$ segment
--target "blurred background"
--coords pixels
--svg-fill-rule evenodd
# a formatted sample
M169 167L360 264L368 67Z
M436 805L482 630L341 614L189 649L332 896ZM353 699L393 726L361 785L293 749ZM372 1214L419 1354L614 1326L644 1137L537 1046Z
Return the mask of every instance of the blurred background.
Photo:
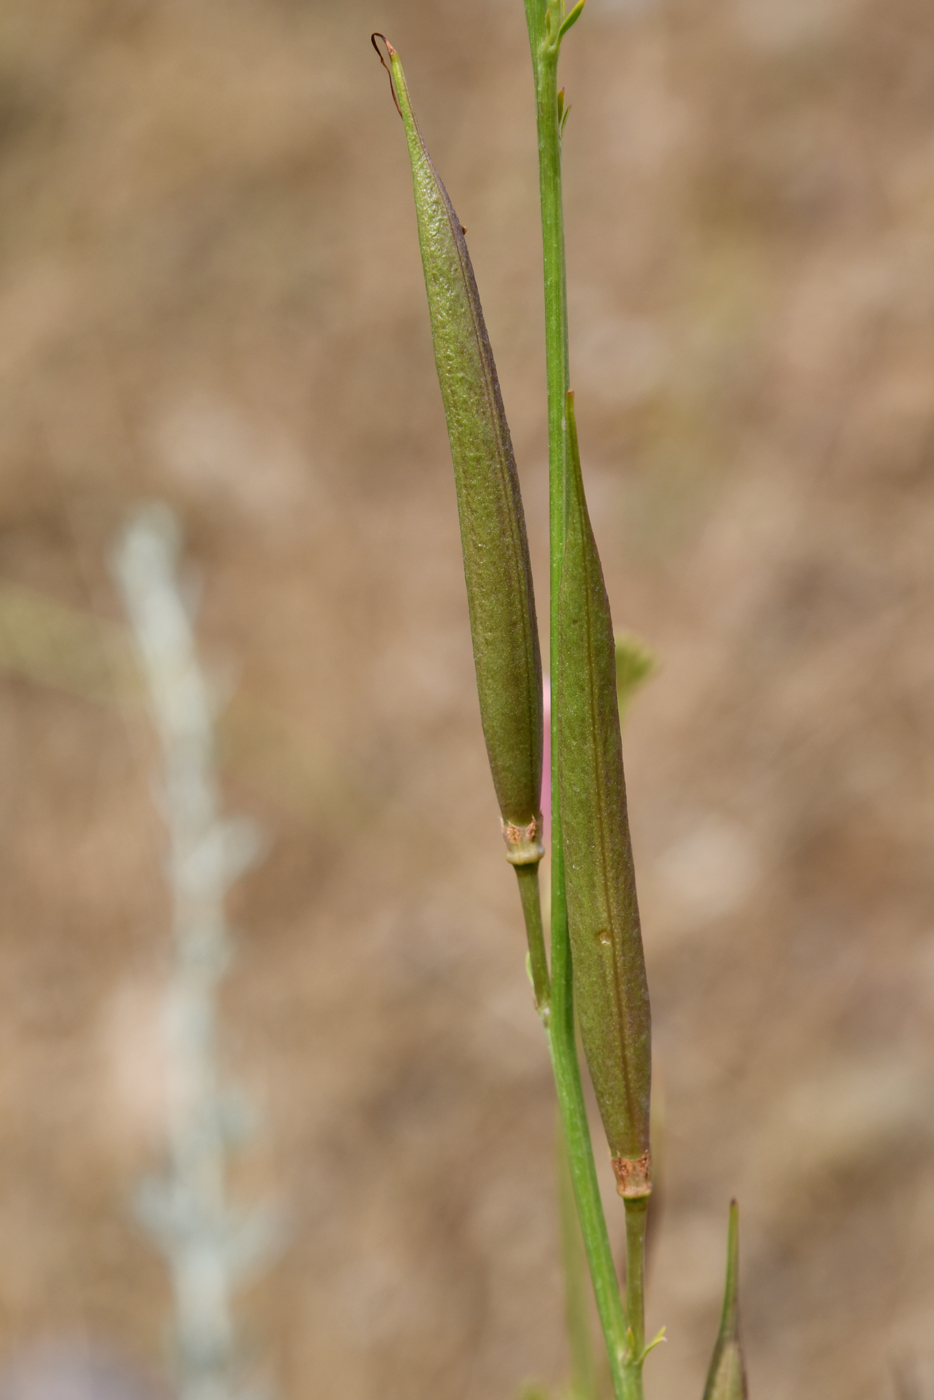
M235 955L221 996L223 1070L258 1106L261 1122L230 1177L237 1201L278 1200L288 1245L237 1305L247 1358L280 1400L492 1400L566 1375L554 1200L552 1088L542 1035L531 1006L515 883L503 856L478 722L450 464L430 344L404 140L368 35L384 29L402 55L421 125L468 233L515 440L544 612L546 455L535 145L524 15L519 0L3 0L0 4L0 910L0 1392L20 1400L123 1400L160 1386L171 1306L167 1266L132 1214L133 1190L165 1155L165 1070L159 1017L172 955L164 827L151 793L159 756L147 713L113 661L127 626L107 563L128 514L141 500L164 500L179 514L205 666L233 698L218 720L223 809L260 822L269 853L231 892ZM755 1396L921 1400L934 1363L934 649L934 18L925 0L590 0L562 61L572 111L565 140L572 359L587 483L616 623L644 637L660 663L626 721L627 770L664 1107L664 1189L653 1262L649 1324L670 1334L647 1367L655 1400L699 1396L718 1318L728 1199L742 1201L745 1331Z

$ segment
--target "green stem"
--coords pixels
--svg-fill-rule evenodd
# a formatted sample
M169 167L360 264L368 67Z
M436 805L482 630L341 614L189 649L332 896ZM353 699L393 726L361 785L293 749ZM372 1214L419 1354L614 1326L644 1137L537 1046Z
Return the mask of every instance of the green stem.
M644 1310L645 1242L649 1197L638 1199L627 1199L625 1203L626 1225L626 1311L629 1329L627 1355L625 1368L630 1394L642 1400L642 1372L645 1348Z
M544 935L539 884L538 863L515 866L527 935L529 954L529 967L533 988L536 1008L544 1023L548 1022L550 1002L550 983Z
M551 642L555 644L556 605L563 557L567 439L567 393L569 386L568 326L561 159L561 139L559 127L557 73L560 44L550 38L558 24L558 7L552 0L547 7L539 0L526 0L535 81L543 248L549 451Z
M641 1372L626 1364L629 1353L625 1318L598 1186L575 1041L570 944L568 934L561 825L557 802L556 743L556 705L552 705L551 1012L547 1024L548 1040L577 1208L608 1358L616 1400L641 1400ZM568 328L557 76L561 0L525 0L535 84L543 241L549 441L549 486L551 617L550 635L552 659L557 655L557 608L564 544L567 443L567 393L569 386Z
M560 845L552 845L552 863L559 863L560 900L557 919L552 908L550 993L540 1000L535 973L536 958L532 951L542 927L539 881L523 875L523 867L515 868L520 879L536 1002L545 1026L574 1196L601 1326L604 1336L616 1400L641 1400L641 1370L636 1374L627 1363L631 1350L598 1184L575 1039L571 964ZM524 868L535 873L537 866Z
M557 1177L561 1250L565 1296L565 1320L571 1364L571 1400L600 1400L591 1329L586 1257L577 1212L569 1160L562 1125L556 1122L555 1156Z
M562 900L561 919L552 912L551 962L552 982L551 1014L547 1029L555 1083L577 1207L599 1317L604 1336L616 1400L637 1400L638 1392L633 1391L625 1370L627 1347L626 1324L599 1191L575 1041L569 939ZM553 846L553 862L558 848Z

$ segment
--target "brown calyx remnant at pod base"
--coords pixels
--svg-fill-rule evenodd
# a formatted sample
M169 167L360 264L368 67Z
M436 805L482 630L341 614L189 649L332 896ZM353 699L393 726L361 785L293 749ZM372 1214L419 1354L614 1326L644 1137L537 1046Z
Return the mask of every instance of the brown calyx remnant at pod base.
M501 822L503 835L507 848L507 860L514 865L537 864L544 856L544 848L541 842L542 818L540 813L527 827L519 826L505 820Z
M651 1154L647 1150L639 1159L630 1159L623 1157L612 1158L612 1163L617 1182L617 1193L625 1199L638 1199L648 1197L652 1191L651 1168Z

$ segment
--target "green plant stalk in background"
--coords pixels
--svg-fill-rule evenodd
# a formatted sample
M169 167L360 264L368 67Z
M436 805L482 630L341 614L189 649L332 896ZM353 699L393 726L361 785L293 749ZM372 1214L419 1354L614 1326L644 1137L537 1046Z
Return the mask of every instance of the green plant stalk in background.
M734 1199L730 1206L725 1291L719 1331L705 1387L703 1400L746 1400L748 1393L744 1359L739 1329L738 1280L739 1256L739 1219L737 1203Z

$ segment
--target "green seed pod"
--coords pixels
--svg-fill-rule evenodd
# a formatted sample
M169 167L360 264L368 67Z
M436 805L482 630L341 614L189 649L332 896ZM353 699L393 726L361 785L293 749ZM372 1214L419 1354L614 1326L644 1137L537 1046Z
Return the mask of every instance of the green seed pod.
M620 1195L635 1200L651 1192L649 1117L651 1068L650 1011L629 832L617 696L616 656L609 604L583 490L572 394L568 394L568 465L565 539L558 610L557 704L559 792L574 989L584 1049L613 1160Z
M739 1329L738 1286L739 1227L737 1202L733 1200L730 1209L725 1292L719 1332L704 1392L704 1400L747 1400L748 1392L744 1360Z
M515 462L495 365L462 226L426 149L414 115L398 55L386 40L393 91L404 124L413 174L418 228L438 375L442 393L454 467L473 647L482 723L510 861L517 865L535 864L541 857L541 790L543 735L542 671L527 536Z

